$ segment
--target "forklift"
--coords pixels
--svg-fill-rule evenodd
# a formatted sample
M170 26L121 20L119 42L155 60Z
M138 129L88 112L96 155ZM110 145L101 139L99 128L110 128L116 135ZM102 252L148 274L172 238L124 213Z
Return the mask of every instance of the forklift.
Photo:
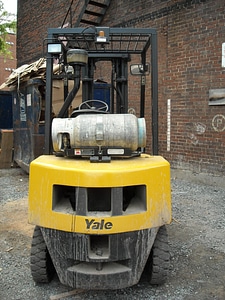
M45 135L44 153L30 163L28 223L35 225L32 241L30 262L33 280L38 283L48 283L56 272L62 284L78 289L121 289L137 284L145 271L149 283L155 285L163 284L166 280L170 264L170 255L166 225L171 223L171 206L170 165L164 158L158 155L158 132L157 39L156 29L146 28L134 28L98 27L50 28L45 42L46 56ZM98 66L110 77L110 98L106 99L94 99L94 84ZM52 115L52 82L56 75L63 79L65 98L57 116ZM140 77L140 96L138 117L130 105L129 98L132 93L128 88L128 84L134 81L132 75ZM152 142L152 154L146 154L146 126L145 105L151 106ZM79 106L70 110L72 102L82 84L82 101ZM58 62L60 71L58 75L53 74L54 61ZM148 75L152 77L147 94L146 79ZM68 92L68 80L73 80L73 88Z

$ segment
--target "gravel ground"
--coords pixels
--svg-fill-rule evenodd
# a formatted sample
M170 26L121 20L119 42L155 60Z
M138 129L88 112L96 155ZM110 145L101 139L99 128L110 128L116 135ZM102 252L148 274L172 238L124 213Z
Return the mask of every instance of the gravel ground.
M172 178L173 220L172 224L168 226L169 240L171 251L171 266L167 282L162 286L154 287L150 286L144 277L136 286L122 290L108 291L76 291L60 284L56 276L49 285L36 285L31 278L29 263L31 238L33 227L27 223L28 175L19 168L13 168L8 170L0 170L0 184L1 188L0 199L0 299L5 300L19 299L24 300L29 299L46 300L63 299L67 300L74 299L141 299L164 300L196 299L198 300L225 299L225 193L225 189L180 179Z

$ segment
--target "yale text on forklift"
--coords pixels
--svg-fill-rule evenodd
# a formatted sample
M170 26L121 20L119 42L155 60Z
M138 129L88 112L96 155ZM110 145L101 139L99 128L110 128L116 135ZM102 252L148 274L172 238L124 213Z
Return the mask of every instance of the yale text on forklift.
M99 221L95 221L95 219L90 219L92 220L85 219L86 225L86 229L89 230L89 229L94 230L101 230L105 229L108 230L112 229L113 225L111 222L106 222L106 224L104 219L102 219L98 222Z

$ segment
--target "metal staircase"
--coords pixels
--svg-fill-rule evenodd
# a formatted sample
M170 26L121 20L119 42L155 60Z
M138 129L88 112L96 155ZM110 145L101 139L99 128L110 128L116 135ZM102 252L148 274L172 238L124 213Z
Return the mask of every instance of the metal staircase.
M87 26L99 26L101 23L108 8L110 4L111 0L101 0L95 1L89 0L85 0L85 4L84 4L77 20L75 24L75 28L77 26L82 26L80 27Z
M95 0L97 1L89 0L77 0L76 3L76 7L74 8L73 6L74 0L71 0L71 2L69 8L61 26L62 28L64 27L68 27L68 23L72 27L80 27L95 26L99 26L101 23L108 8L110 4L111 0ZM74 15L76 19L76 20L73 24ZM68 21L67 23L65 22Z

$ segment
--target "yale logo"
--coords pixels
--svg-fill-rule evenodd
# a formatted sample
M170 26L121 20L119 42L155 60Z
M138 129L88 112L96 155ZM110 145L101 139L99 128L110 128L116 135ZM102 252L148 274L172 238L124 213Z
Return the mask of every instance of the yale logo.
M108 230L112 229L113 225L111 222L106 222L104 221L106 220L102 219L98 222L99 221L95 221L95 219L91 219L90 221L87 219L85 219L86 225L86 229L89 230L101 230L105 229Z

